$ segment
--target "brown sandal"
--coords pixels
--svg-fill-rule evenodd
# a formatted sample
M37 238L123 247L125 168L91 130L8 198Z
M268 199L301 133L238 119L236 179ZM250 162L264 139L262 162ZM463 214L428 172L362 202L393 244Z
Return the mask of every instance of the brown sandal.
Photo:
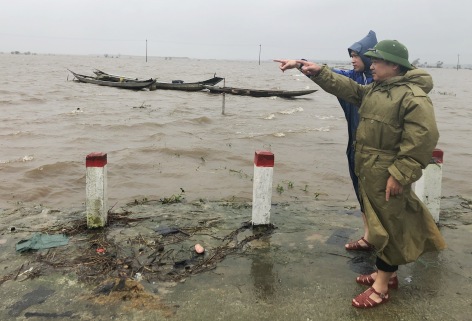
M371 287L362 293L352 300L352 306L356 307L357 308L367 309L375 307L381 304L386 303L389 299L389 297L388 292L384 293L380 293L376 291L373 287ZM381 301L377 302L370 298L370 297L373 293L377 294L381 299Z
M346 244L345 248L346 250L359 251L372 251L374 250L374 246L370 243L363 237L362 236L359 240ZM359 243L359 242L361 240L367 245L363 246Z
M366 275L361 275L356 278L356 282L363 285L371 286L373 285L375 281L370 274ZM398 289L398 285L399 285L397 276L396 276L389 278L388 287L390 289Z

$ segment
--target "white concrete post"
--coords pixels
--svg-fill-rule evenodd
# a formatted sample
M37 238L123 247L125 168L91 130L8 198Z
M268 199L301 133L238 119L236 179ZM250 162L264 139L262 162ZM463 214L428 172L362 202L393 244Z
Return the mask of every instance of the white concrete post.
M431 213L434 220L437 224L439 221L440 204L441 194L442 171L443 157L443 151L439 149L435 149L433 152L431 163L423 170L423 176L415 183L414 190L419 199L425 204Z
M86 206L87 228L93 228L104 227L107 223L108 204L107 193L107 154L103 153L91 153L86 156Z
M274 154L268 151L256 151L254 161L253 195L252 210L252 225L268 225L270 221L271 198L272 194L273 169L274 165Z

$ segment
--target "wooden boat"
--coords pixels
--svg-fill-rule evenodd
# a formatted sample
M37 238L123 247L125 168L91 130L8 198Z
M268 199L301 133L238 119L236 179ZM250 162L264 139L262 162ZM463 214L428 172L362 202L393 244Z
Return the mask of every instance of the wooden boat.
M223 80L225 78L218 77L214 76L214 77L203 81L186 83L181 80L175 80L170 83L157 82L152 86L151 90L160 89L172 90L193 91L199 91L205 89L205 85L215 85ZM117 81L121 79L133 80L133 78L109 74L95 68L94 72L100 79L107 80L115 80Z
M257 97L273 97L273 96L285 98L290 98L305 95L316 92L318 90L301 90L297 91L279 90L269 90L253 89L249 89L230 87L205 86L205 88L209 90L210 93L226 93L236 95L248 96Z
M175 90L190 91L198 91L202 90L206 88L205 86L213 86L222 81L224 78L214 76L214 77L203 81L186 83L180 80L175 80L170 83L156 82L154 86L157 89Z
M107 73L97 69L96 69L92 72L97 76L95 77L102 80L115 81L131 80L134 81L139 80L138 78L134 78L116 75L110 74Z
M115 76L111 75L108 78L104 77L94 76L96 77L90 76L82 75L69 70L79 82L90 83L105 86L120 88L125 89L140 90L146 88L150 88L157 81L151 78L146 80L140 80L123 77L116 78L120 76Z

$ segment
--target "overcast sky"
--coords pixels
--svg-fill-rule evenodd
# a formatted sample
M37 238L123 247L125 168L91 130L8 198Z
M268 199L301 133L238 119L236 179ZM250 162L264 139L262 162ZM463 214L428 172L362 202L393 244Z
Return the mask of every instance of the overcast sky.
M456 64L459 55L461 64L472 64L472 2L468 0L380 0L374 1L358 0L135 0L4 0L0 10L0 52L8 53L12 51L61 54L73 54L146 55L146 41L148 56L175 56L208 59L258 59L260 48L262 60L278 58L303 58L321 60L348 60L347 47L367 34L368 30L375 30L378 39L396 39L406 45L410 53L410 61L420 57L420 62Z

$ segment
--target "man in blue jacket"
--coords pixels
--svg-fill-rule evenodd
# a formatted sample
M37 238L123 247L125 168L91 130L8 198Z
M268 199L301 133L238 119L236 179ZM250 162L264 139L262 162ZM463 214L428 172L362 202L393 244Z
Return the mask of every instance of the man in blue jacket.
M360 205L364 224L364 235L359 240L345 244L346 250L369 251L373 250L373 246L368 241L368 230L362 204L359 197L358 184L358 180L354 170L354 161L355 155L354 144L356 131L359 123L359 118L358 107L341 99L338 99L344 112L348 127L348 143L346 152L348 160L349 171L355 192ZM366 36L349 47L348 50L353 67L351 70L343 70L333 69L333 71L352 79L358 83L364 85L371 83L373 81L370 69L371 64L370 59L364 56L368 49L373 48L377 43L376 33L371 30Z

